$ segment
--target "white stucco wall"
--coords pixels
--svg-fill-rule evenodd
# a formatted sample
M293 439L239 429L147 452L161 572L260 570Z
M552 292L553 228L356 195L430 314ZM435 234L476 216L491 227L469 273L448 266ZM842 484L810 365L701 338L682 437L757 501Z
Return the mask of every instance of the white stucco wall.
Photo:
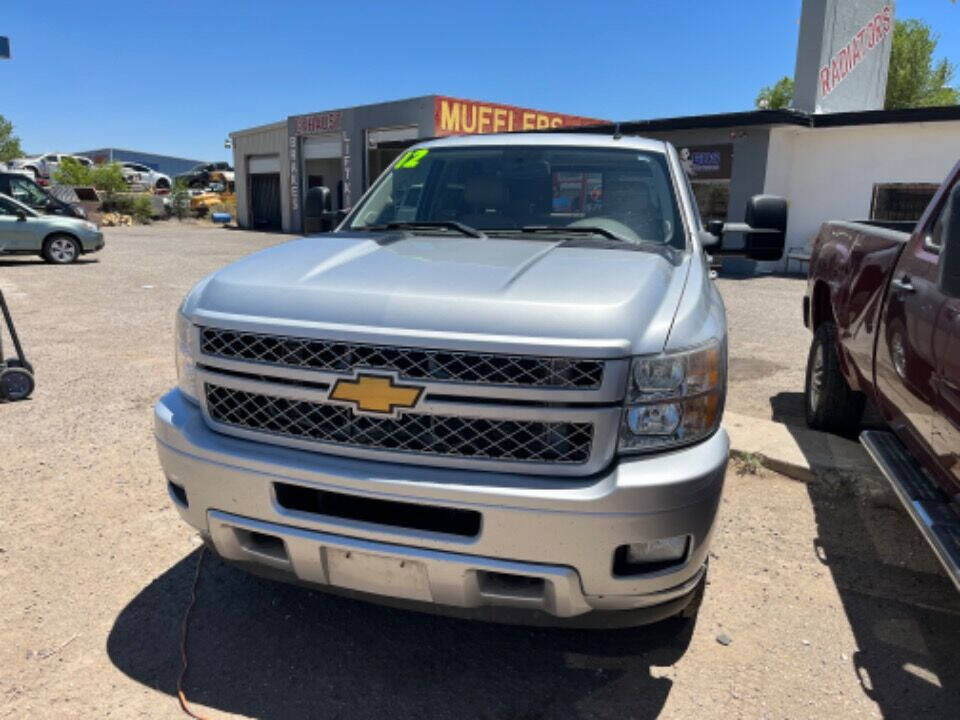
M832 219L855 220L868 218L874 183L913 182L940 183L960 157L960 121L924 122L827 128L778 127L771 129L764 192L786 197L790 201L786 248L804 248L823 222ZM763 263L763 269L782 269L785 264L781 263Z

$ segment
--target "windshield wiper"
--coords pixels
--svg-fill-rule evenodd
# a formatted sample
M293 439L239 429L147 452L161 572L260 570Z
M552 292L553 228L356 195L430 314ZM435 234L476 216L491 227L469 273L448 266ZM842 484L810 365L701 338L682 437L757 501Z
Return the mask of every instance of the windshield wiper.
M487 237L484 233L472 227L456 221L398 221L379 225L372 225L357 229L375 230L411 230L437 228L454 230L468 237L483 239Z
M539 226L525 226L521 228L521 232L528 233L580 234L590 234L603 236L609 239L625 243L632 244L629 240L605 228L597 226Z

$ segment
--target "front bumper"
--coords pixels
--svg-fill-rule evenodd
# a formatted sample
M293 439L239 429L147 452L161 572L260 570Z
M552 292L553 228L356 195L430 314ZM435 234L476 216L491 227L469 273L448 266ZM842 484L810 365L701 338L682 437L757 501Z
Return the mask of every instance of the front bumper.
M105 244L104 236L101 230L95 233L89 233L82 238L81 242L83 253L89 253L101 250Z
M630 611L683 606L702 579L723 485L729 442L724 430L696 446L615 464L603 473L586 478L557 478L435 468L343 458L229 437L209 430L199 409L174 389L156 403L155 432L161 461L177 511L226 559L279 578L432 607L485 609L508 608L534 611L558 618L575 618L593 611ZM480 514L479 531L469 537L291 509L278 500L278 484L361 498L473 511ZM688 553L681 563L654 572L625 576L614 574L613 555L619 545L679 535L689 536Z

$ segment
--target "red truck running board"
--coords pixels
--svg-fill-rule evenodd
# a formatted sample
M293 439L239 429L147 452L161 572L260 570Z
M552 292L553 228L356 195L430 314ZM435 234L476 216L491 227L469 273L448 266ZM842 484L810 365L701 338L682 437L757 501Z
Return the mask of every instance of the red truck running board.
M868 430L861 433L860 438L862 444L890 483L903 505L937 556L955 586L960 590L960 516L956 511L956 506L925 473L911 456L901 442L892 432Z

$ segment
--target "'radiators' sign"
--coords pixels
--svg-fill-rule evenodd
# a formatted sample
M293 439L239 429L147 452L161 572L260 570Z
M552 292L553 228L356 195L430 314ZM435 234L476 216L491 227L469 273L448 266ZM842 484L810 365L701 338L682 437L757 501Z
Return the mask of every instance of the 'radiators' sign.
M607 122L603 120L548 112L525 108L445 97L435 97L435 132L437 136L468 134L478 134L532 130L588 125Z
M797 109L813 112L838 112L881 109L884 104L895 11L893 0L804 0L801 22L795 78L794 105Z

